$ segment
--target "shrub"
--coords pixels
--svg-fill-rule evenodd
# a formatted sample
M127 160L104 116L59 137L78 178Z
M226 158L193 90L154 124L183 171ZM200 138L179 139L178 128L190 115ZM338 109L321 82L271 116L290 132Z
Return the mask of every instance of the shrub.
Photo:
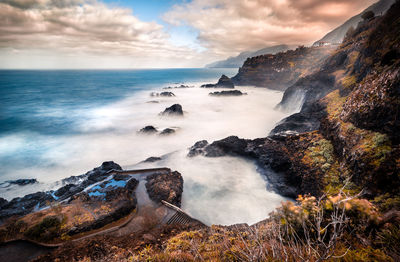
M363 13L361 17L362 17L363 20L369 20L375 17L375 15L373 11L368 11L364 13Z
M28 229L25 233L25 235L29 238L37 240L46 242L58 237L61 235L61 220L56 216L47 216L49 217L45 217L42 221Z

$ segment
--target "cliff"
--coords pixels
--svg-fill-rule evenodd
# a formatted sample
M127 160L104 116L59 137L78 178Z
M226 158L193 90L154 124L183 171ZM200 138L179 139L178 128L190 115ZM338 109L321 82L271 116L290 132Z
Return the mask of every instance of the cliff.
M266 87L271 89L284 90L295 82L300 78L310 74L321 67L324 61L335 48L332 46L327 46L325 47L298 47L297 49L279 53L274 55L270 54L253 57L247 59L237 73L232 79L235 85L248 85L260 87Z
M239 68L247 58L266 54L274 54L279 52L283 52L289 49L289 46L285 45L276 45L278 46L273 46L265 48L255 51L248 51L240 53L239 55L235 57L231 57L225 60L219 61L209 64L204 67L209 68Z

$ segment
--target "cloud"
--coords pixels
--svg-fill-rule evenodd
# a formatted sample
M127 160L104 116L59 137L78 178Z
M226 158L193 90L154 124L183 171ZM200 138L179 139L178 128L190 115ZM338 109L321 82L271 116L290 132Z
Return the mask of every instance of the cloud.
M172 45L169 41L170 36L165 31L162 25L152 22L143 22L133 15L130 9L118 8L112 8L98 1L70 0L3 0L0 4L0 49L27 50L40 50L57 56L61 53L65 55L70 54L117 56L122 56L142 59L146 57L159 61L169 58L187 60L194 56L195 51L188 47Z
M164 17L166 21L174 25L187 24L196 28L199 32L198 39L200 43L216 53L222 55L228 55L236 52L284 43L292 45L311 43L342 23L347 19L361 11L377 0L248 0L193 0L192 2L174 6Z
M110 62L103 67L170 67L201 66L214 60L237 54L242 51L256 49L279 44L299 45L311 43L321 37L329 31L377 0L201 0L196 0L175 5L162 18L172 26L166 28L159 23L140 21L131 10L119 7L111 7L97 0L0 0L0 67L9 67L16 64L20 66L38 64L44 67L75 66L102 67L94 60ZM194 29L198 34L196 44L189 40L178 43L168 34L169 29L181 25Z

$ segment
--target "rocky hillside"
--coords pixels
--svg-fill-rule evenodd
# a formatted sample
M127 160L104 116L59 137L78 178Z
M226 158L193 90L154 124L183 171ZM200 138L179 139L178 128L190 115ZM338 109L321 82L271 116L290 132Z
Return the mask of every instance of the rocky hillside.
M286 45L275 45L277 46L273 46L265 48L255 51L248 51L240 53L239 55L235 57L231 57L225 60L219 61L209 64L204 67L209 68L239 68L244 62L247 58L266 54L274 54L279 52L283 52L289 49L290 47Z
M284 90L295 82L300 78L310 74L320 68L325 59L326 59L335 48L336 47L330 46L325 47L298 47L297 49L279 53L274 55L270 54L248 58L240 68L237 74L232 79L235 85L250 85L260 87L266 87L271 89Z
M362 21L362 15L367 12L370 11L374 12L377 15L381 15L385 13L396 0L380 0L369 7L359 14L351 18L344 23L327 34L322 38L314 43L315 44L326 42L331 43L341 43L343 40L347 32L351 28L357 28L358 23Z

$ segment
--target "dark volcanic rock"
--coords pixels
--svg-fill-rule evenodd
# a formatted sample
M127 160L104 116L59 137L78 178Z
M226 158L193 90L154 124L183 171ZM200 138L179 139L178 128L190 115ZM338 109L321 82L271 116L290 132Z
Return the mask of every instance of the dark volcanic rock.
M239 96L246 95L246 93L243 93L239 90L229 90L229 91L213 92L209 93L210 96Z
M6 203L1 207L0 212L0 221L4 219L8 218L12 216L21 216L27 214L31 212L36 208L40 208L45 206L49 202L55 201L51 195L46 192L36 192L38 193L29 194L21 198L20 197L12 199L10 202Z
M181 105L179 104L175 104L170 107L166 108L160 115L175 116L183 116L183 110Z
M37 183L39 182L35 179L18 179L16 180L12 180L6 181L7 183L12 184L19 185L21 186L31 184Z
M154 201L159 202L162 200L164 200L170 203L179 207L181 206L181 200L183 189L183 179L180 173L176 171L164 174L154 174L150 175L145 179L147 180L146 187L148 193L150 198Z
M196 142L191 148L190 148L187 156L189 157L193 157L202 154L204 154L204 148L208 145L208 141L204 140Z
M147 134L151 134L156 133L158 132L156 128L152 126L147 126L139 130L140 133Z
M218 157L227 155L244 157L255 160L259 168L259 172L263 174L269 182L269 188L284 196L295 198L300 194L311 193L315 195L319 194L322 187L321 181L308 181L308 177L318 171L314 178L321 175L320 169L316 171L302 164L301 159L306 148L311 145L310 139L300 139L300 136L290 136L286 137L280 136L276 136L268 138L262 138L251 140L241 139L235 136L231 136L208 145L198 142L201 145L193 146L189 154L193 156L201 154L207 157Z
M330 92L334 90L335 86L335 77L328 72L317 72L317 73L310 75L306 77L302 78L293 85L288 88L284 93L282 100L278 105L278 109L279 108L290 111L295 110L299 107L301 108L304 104L309 104L313 103L317 101L326 95ZM331 70L334 68L330 68Z
M234 88L234 85L231 79L225 75L222 75L219 80L216 84L205 84L200 87L204 88Z
M319 103L313 103L310 105L305 105L307 108L298 113L296 113L280 121L270 133L269 135L274 135L279 134L283 135L286 134L301 133L313 131L318 130L320 126L320 120L324 117L325 113L323 106Z
M165 97L174 97L175 95L174 93L170 92L163 92L159 93L155 92L152 92L150 95L150 96L155 97L160 97L158 96Z
M150 157L143 161L144 162L151 163L156 162L162 160L162 158L160 157Z
M109 172L113 170L122 170L121 166L112 161L106 161L108 162L103 162L101 166L93 169L85 174L78 176L72 176L68 178L62 180L62 184L67 184L54 192L54 194L59 200L63 200L68 198L82 191L86 187L102 180L107 177Z
M136 208L137 202L134 192L139 182L138 180L125 175L115 174L111 180L107 180L85 192L83 192L73 196L70 203L76 201L85 204L87 208L94 209L99 206L106 204L111 207L109 211L98 214L95 221L91 221L82 224L69 230L68 234L73 235L102 227L127 215Z
M177 89L188 88L192 88L195 86L191 86L180 84L182 85L176 86L171 86L165 87L162 89Z
M0 197L0 209L8 203L9 202L5 199Z
M170 92L162 92L161 91L160 96L165 97L173 97L176 95L174 93Z
M161 135L168 135L176 133L175 132L175 130L170 128L167 128L163 130L160 134Z
M234 85L231 79L225 75L222 75L217 84L216 83L216 87L223 88L234 88Z

